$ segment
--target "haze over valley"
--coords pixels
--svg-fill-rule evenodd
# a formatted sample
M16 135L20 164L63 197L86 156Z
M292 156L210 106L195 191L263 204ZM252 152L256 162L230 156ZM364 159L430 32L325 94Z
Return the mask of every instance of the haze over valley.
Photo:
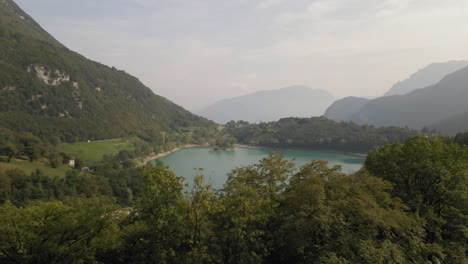
M257 123L262 122L275 121L287 117L302 117L321 116L327 108L336 98L323 90L317 89L313 89L303 86L291 86L275 90L267 90L253 93L233 98L226 99L219 101L196 112L198 114L219 123L223 124L232 120L237 121L245 121Z
M467 1L403 0L316 0L310 1L260 0L204 1L96 0L0 0L0 263L188 263L468 263L468 61L468 27L468 5Z
M345 0L284 1L280 0L230 1L141 1L85 0L77 2L54 0L29 1L19 0L16 2L55 37L69 48L94 60L126 71L136 76L157 94L165 97L191 111L197 111L220 100L239 96L263 90L271 90L298 84L325 90L339 99L348 96L373 98L383 95L396 82L405 79L419 69L433 63L467 59L468 28L453 26L468 24L468 2L456 0L443 1L429 0L424 2L411 0L397 1Z

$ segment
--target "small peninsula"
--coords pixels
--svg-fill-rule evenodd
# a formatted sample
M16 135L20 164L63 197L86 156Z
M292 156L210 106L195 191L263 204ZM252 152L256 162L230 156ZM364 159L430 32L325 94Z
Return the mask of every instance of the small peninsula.
M234 150L234 147L236 143L236 139L235 138L230 136L225 135L220 137L219 137L214 140L210 142L210 146L212 150L217 151L221 151Z

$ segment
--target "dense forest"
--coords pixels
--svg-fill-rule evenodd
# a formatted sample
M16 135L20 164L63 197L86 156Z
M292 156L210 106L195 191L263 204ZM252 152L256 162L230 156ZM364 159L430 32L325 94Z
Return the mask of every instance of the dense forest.
M192 190L184 191L185 181L162 165L138 169L130 166L126 168L119 167L118 157L104 159L93 174L71 173L62 178L51 178L38 172L27 176L16 170L0 174L1 189L0 226L0 263L7 263L443 263L466 263L468 256L467 230L468 224L468 147L418 136L408 139L404 144L396 143L371 151L362 170L352 175L343 174L339 167L328 167L324 161L312 161L300 169L274 152L254 165L241 167L231 171L223 188L217 190L203 183L203 175L197 175Z
M392 127L377 127L365 125L358 125L352 122L336 122L323 117L313 117L311 118L284 118L274 122L252 124L242 121L232 121L226 124L224 131L227 135L234 137L237 141L237 143L270 147L329 149L351 151L367 152L375 147L403 141L407 138L418 134L418 131L406 128Z

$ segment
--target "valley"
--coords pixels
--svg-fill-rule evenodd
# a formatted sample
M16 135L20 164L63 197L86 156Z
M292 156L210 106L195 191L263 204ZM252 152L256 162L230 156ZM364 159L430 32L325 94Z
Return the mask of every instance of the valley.
M284 1L199 2L169 1L51 1L0 0L0 263L398 263L468 263L468 62L460 59L429 64L388 88L380 85L421 64L464 53L455 47L464 40L460 30L427 24L434 19L463 19L468 16L468 6L460 2L455 16L446 17L447 3L399 4L391 0L386 4L314 1L309 5ZM430 28L430 41L412 39L426 32L413 28L422 13L425 28ZM210 101L209 105L194 113L184 108ZM375 98L356 97L362 92L385 95ZM443 41L433 41L439 29L443 28ZM451 33L456 34L457 45L448 45ZM31 15L50 27L50 35ZM331 94L354 95L339 99ZM130 69L136 77L119 68ZM403 32L395 35L395 28Z

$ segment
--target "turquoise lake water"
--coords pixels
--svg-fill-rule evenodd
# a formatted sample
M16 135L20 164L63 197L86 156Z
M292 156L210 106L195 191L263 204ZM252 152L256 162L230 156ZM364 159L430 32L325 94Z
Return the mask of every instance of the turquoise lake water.
M263 158L267 156L271 149L237 147L231 151L214 151L207 147L194 147L190 148L184 148L168 155L158 159L168 166L174 171L176 175L185 177L187 182L190 186L198 168L203 168L203 173L207 182L212 184L216 188L221 188L227 179L227 173L236 167L254 164ZM330 166L337 165L341 165L344 173L349 173L354 172L360 169L365 161L365 157L346 153L323 151L284 149L279 150L275 150L283 153L285 158L293 161L299 166L306 164L313 160L323 160L328 161Z

